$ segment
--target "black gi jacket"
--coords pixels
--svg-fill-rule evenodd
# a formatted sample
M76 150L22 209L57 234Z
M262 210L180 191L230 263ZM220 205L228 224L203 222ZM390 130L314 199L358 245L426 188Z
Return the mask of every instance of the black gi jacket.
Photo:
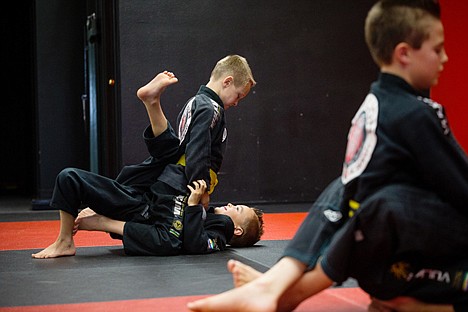
M348 205L350 200L360 203L383 186L391 184L406 184L434 192L468 217L468 158L450 131L443 107L414 89L402 79L393 75L382 73L378 81L371 86L370 94L356 115L349 135L347 153L342 176L342 180L345 185L345 198L344 205Z
M201 86L196 96L189 100L185 105L178 117L178 136L181 141L178 153L179 157L185 154L186 166L175 164L171 164L167 166L159 177L159 180L182 192L187 192L187 185L193 181L201 179L205 180L209 187L211 181L209 169L212 169L216 174L219 171L222 163L227 141L227 130L225 125L224 106L218 95L213 91L205 86Z
M401 78L390 74L381 73L377 82L373 83L369 94L353 119L352 126L348 136L348 145L343 169L342 180L345 188L341 211L352 216L336 234L321 263L324 271L333 281L342 282L351 276L357 278L363 288L372 295L382 299L388 299L394 296L407 295L426 301L465 303L468 295L462 291L461 280L457 276L468 268L468 229L466 225L468 213L468 158L456 141L451 132L442 107L415 90ZM426 268L439 268L430 274L424 272Z

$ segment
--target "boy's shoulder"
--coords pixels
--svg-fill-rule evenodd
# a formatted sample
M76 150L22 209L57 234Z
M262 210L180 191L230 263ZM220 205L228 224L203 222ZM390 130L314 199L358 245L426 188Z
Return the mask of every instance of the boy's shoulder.
M381 74L378 80L371 85L370 92L376 96L379 103L388 107L393 110L399 110L408 111L417 110L425 107L424 102L421 98L425 98L425 94L417 91L402 78L396 75L386 74Z
M397 76L388 75L384 75L378 80L372 84L370 92L375 96L377 108L379 112L379 123L402 124L409 122L412 123L423 122L428 119L433 119L435 114L440 115L443 110L442 106L421 93L416 91L408 84L404 80Z
M203 111L210 114L210 116L213 116L214 121L212 122L217 122L221 117L224 113L224 106L219 103L208 95L206 94L197 94L194 98L194 105L193 109L197 111Z

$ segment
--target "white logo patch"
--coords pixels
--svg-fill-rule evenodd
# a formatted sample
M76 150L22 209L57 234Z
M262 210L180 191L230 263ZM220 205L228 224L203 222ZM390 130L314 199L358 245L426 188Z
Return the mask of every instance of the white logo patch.
M326 218L331 222L335 222L339 221L342 217L342 216L341 212L332 210L330 209L328 209L323 212L323 213Z
M219 104L218 104L213 100L210 99L214 109L214 113L210 127L212 130L218 121L219 121L221 113L220 115L220 112L221 108Z
M367 166L377 143L376 129L378 118L378 101L375 95L371 94L368 94L352 121L350 130L348 134L348 139L346 152L341 179L344 184L346 184L363 173Z
M183 111L179 125L178 132L179 139L181 145L184 140L190 126L192 117L192 105L195 97L188 102ZM214 114L210 126L211 130L217 124L220 119L221 115L221 108L219 104L214 101L215 100L210 99L214 109ZM226 130L223 137L223 142L227 135Z
M222 142L225 142L227 138L227 134L228 136L227 132L227 128L224 128L222 140Z
M180 144L183 142L186 135L191 122L192 116L192 104L194 100L194 98L192 98L187 104L184 110L179 124L178 133Z

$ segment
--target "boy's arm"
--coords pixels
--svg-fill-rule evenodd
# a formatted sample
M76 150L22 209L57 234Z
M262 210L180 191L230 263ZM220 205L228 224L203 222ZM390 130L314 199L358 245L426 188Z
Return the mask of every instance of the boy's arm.
M187 186L191 192L191 193L187 201L187 206L184 213L184 241L183 243L185 251L189 253L198 254L210 253L220 249L218 245L218 238L213 236L213 234L205 230L204 224L207 216L205 204L208 205L208 203L203 203L206 199L206 182L203 180L193 181L193 184Z
M207 232L204 227L206 212L203 206L199 205L187 206L185 211L184 220L184 236L183 245L186 252L190 254L204 254L213 252L224 248L222 244L220 248L218 237L213 237L213 233Z
M437 114L428 107L427 109L414 115L414 118L403 121L408 124L402 125L400 129L412 129L416 124L419 131L407 131L399 134L410 150L415 159L424 184L428 185L446 200L455 206L466 210L466 202L468 191L468 158L451 133L445 133L440 120L433 115Z
M212 154L212 139L211 126L214 120L214 109L212 103L201 101L197 99L194 104L195 106L190 126L190 131L186 136L185 158L186 162L185 167L185 172L188 182L190 183L196 180L202 179L207 182L209 192L211 180L210 173Z

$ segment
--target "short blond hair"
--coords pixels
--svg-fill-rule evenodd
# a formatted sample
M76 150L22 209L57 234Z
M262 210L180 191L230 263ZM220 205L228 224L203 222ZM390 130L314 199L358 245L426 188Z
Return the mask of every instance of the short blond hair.
M419 49L424 41L429 37L429 29L427 26L435 19L440 21L440 7L437 0L381 0L372 7L367 16L365 23L365 38L370 52L375 62L380 66L391 64L393 52L398 43L405 42L414 48Z
M252 88L256 84L250 67L247 61L244 57L237 55L229 55L218 61L213 70L210 76L215 80L221 79L226 76L231 75L234 79L234 85L237 87L245 86L249 84Z

